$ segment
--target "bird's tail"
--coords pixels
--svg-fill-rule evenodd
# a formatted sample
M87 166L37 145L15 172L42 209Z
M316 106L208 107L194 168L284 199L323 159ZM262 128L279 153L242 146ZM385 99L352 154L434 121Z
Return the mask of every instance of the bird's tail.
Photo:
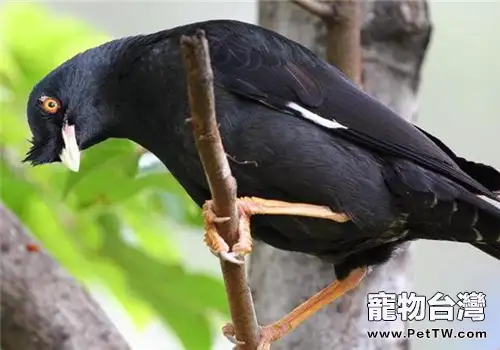
M387 167L385 177L387 186L393 194L401 211L407 213L406 224L412 238L462 242L471 244L486 253L500 260L500 200L497 202L477 195L442 176L405 162L398 162Z
M434 193L433 203L426 202L422 203L422 211L412 213L408 218L408 225L416 227L423 226L424 230L420 230L427 239L434 239L454 241L470 243L484 251L493 253L495 250L491 248L497 246L498 251L495 256L500 260L500 209L493 204L483 198L462 189L462 193L455 194L451 199L449 196L444 197Z
M472 201L476 202L481 213L481 218L478 217L478 221L477 225L481 224L481 226L477 228L479 232L484 232L484 236L483 239L471 244L475 247L487 254L499 260L500 260L500 202L495 202L489 199L478 196L472 199ZM481 223L479 223L479 219L481 219Z

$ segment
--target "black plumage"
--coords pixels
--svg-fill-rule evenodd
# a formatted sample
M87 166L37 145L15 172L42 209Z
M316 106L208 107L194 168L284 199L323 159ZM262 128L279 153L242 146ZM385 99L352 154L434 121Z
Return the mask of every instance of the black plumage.
M34 164L60 161L60 153L65 146L60 131L66 125L74 125L78 147L82 150L111 137L128 138L140 144L155 154L169 169L194 200L201 206L210 197L203 170L198 157L190 127L184 122L188 116L186 77L180 53L180 36L204 28L209 42L215 81L216 109L222 137L238 187L238 196L250 196L328 206L334 211L348 214L352 220L345 223L303 217L259 216L252 218L252 235L278 248L312 254L332 262L340 280L356 267L384 263L400 243L416 239L446 240L470 243L500 260L500 210L478 195L499 201L493 191L500 190L500 173L491 167L458 157L438 139L402 119L389 109L360 90L339 71L302 46L264 28L239 22L219 20L192 24L148 35L142 35L115 40L76 56L55 69L35 86L28 101L28 119L33 135L33 146L26 159ZM40 105L40 96L55 97L61 105L57 113L47 113Z

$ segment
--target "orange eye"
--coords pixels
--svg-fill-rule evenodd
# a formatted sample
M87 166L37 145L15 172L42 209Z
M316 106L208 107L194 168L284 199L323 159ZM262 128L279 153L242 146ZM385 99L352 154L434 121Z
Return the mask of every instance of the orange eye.
M54 114L57 113L60 108L60 104L58 100L54 98L45 96L40 97L41 106L44 111L50 114Z

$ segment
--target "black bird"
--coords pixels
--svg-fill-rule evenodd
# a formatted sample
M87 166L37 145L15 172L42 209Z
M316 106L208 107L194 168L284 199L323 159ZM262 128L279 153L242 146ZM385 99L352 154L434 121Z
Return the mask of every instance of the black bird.
M491 167L458 157L438 139L399 117L391 110L359 89L335 67L327 63L301 45L262 27L230 20L218 20L191 24L148 35L140 35L115 40L77 55L52 71L35 86L28 100L28 121L33 135L32 146L25 159L34 165L61 161L74 170L78 170L80 151L109 138L126 138L134 141L155 154L168 168L197 204L201 206L211 197L190 127L185 121L189 117L185 71L180 53L180 38L203 28L209 42L214 75L216 110L222 138L238 187L239 204L245 221L251 214L275 214L254 216L251 221L252 236L280 249L311 254L334 264L338 280L307 303L307 308L318 309L357 285L369 267L386 262L402 242L419 239L454 241L469 243L500 260L500 209L485 200L500 201L494 192L500 190L500 173ZM224 258L238 262L236 255L251 251L251 241L244 229L239 243L232 251L208 225L206 240L212 250ZM306 307L298 307L292 316L265 328L262 349L300 323ZM205 216L210 219L210 207L205 205Z

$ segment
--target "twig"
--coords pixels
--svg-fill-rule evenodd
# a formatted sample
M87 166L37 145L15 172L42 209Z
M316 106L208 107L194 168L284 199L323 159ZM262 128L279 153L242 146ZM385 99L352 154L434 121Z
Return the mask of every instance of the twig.
M338 1L333 4L336 14L333 19L327 22L327 48L326 57L327 61L334 64L358 85L362 86L362 66L361 31L361 0L344 0Z
M333 64L343 72L358 85L362 86L362 66L361 31L361 0L343 0L331 1L327 3L321 3L316 0L292 0L292 2L302 7L312 14L319 16L326 23L327 29L326 60ZM323 9L323 7L328 8L329 12Z
M218 224L218 232L231 247L236 241L236 235L238 223L238 216L236 208L236 182L231 173L216 122L213 86L213 75L211 67L208 44L203 30L198 30L194 36L182 36L181 41L181 48L187 72L190 115L196 144L206 175L212 196L215 214L220 217L231 217L229 221ZM258 344L258 328L252 298L248 285L245 270L245 265L237 265L221 260L221 267L223 275L232 319L236 334L236 338L245 344L238 345L239 349L250 350L255 350Z
M44 252L22 226L18 219L0 203L0 257L1 267L0 300L1 330L0 345L3 350L51 350L56 349L77 350L81 349L90 350L131 350L125 340L98 305L80 285L49 256Z

